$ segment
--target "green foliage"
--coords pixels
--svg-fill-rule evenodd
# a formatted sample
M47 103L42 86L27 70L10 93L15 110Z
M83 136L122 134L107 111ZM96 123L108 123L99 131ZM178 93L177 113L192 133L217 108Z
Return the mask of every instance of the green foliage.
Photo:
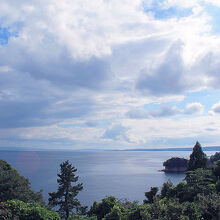
M215 188L216 186L216 190L219 194L220 192L220 181L219 179L216 183Z
M203 219L208 220L219 220L220 218L220 195L215 193L211 193L213 194L205 195L199 195L198 203L197 204L201 212Z
M185 179L188 185L198 189L199 188L205 188L210 184L214 183L215 182L215 178L212 174L212 171L208 169L200 169L202 168L191 171L186 172L186 176Z
M170 193L173 186L172 182L168 181L169 182L165 182L162 187L161 192L161 198L168 197L170 197Z
M201 212L197 206L197 204L192 202L180 203L179 204L179 200L174 198L168 199L167 198L161 199L155 198L154 203L150 204L146 207L145 206L145 210L141 212L141 218L139 219L153 220L151 219L166 220L200 220L202 215Z
M188 187L186 183L185 182L181 182L177 184L173 189L173 197L174 197L178 198L180 202L183 202L188 200L190 196L189 195L188 191Z
M107 197L101 200L103 201L100 203L98 203L95 201L90 209L88 213L90 215L88 216L93 216L93 215L97 216L98 220L100 220L106 216L104 215L106 215L111 212L112 208L116 205L117 205L116 200L116 198L112 196L108 197Z
M127 200L129 199L124 198L123 199L117 200L117 204L119 204L119 206L124 208L125 209L132 209L136 207L137 207L138 203L138 201L137 200L131 201Z
M218 178L220 178L220 160L219 160L215 162L213 168L213 174Z
M157 188L159 187L151 187L150 191L146 192L145 191L145 195L147 199L148 200L144 200L144 203L153 203L154 198L156 195L159 189Z
M12 219L31 220L58 220L60 219L59 214L53 211L49 211L44 208L42 208L39 204L35 203L25 203L21 201L17 200L8 200L10 201L0 203L0 219Z
M5 161L0 159L0 202L4 202L4 201L16 199L25 202L37 202L44 206L45 204L43 200L42 192L35 192L30 188L30 184L29 180L20 175L18 171L11 167L12 166Z
M198 206L198 204L194 202L186 202L182 204L182 219L197 220L201 220L202 218L202 213Z
M194 146L192 154L190 155L190 159L188 163L188 167L187 170L189 171L194 170L200 168L206 168L207 166L207 164L208 160L206 155L202 150L202 148L199 142L197 141L195 146Z
M183 193L184 197L184 201L194 201L196 198L198 194L209 194L215 191L215 178L212 174L212 171L208 169L200 169L202 168L191 171L186 172L186 176L185 179L187 183L187 184L185 188L185 192Z
M97 220L97 217L96 216L88 217L82 217L81 215L73 213L68 219L69 220Z
M78 170L70 164L68 160L60 164L61 173L57 175L59 178L57 179L58 185L59 183L58 191L56 192L49 193L49 205L53 207L55 206L59 206L59 213L62 218L68 219L68 218L73 211L74 208L77 213L79 211L78 210L82 209L79 201L76 197L77 195L83 188L82 184L80 183L76 185L72 186L72 182L77 182L79 177L74 174Z
M104 220L121 220L122 216L122 213L119 207L115 205L111 210L111 212L110 212L105 216Z
M213 165L214 163L215 162L217 161L220 160L220 152L216 152L215 154L210 157L210 161Z
M150 213L148 211L148 207L151 205L147 204L144 204L146 205L141 205L137 206L132 209L128 210L127 217L126 219L130 220L134 220L151 219L150 217L151 217Z

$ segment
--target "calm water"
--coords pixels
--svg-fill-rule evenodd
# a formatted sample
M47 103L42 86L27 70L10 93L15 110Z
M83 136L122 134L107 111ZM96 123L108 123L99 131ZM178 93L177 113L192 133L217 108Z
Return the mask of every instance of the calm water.
M184 174L166 174L157 170L163 169L162 162L174 156L188 158L191 152L184 151L180 152L53 152L48 152L40 151L36 152L28 151L19 152L9 151L0 151L0 159L6 160L24 176L30 179L32 188L36 191L43 189L44 199L48 200L48 192L52 192L57 190L57 174L59 171L59 164L68 159L78 170L76 174L80 176L79 181L83 183L84 189L78 196L79 200L85 205L91 205L94 200L99 201L106 196L113 195L119 198L127 198L131 200L138 200L142 202L144 198L144 192L149 190L151 186L160 186L169 179L175 184L182 180L184 178ZM208 156L213 154L216 152L206 152Z

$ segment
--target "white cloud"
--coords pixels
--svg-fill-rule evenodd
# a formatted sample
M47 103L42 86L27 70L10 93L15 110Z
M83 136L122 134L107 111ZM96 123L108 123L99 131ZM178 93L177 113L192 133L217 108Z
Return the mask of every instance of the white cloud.
M194 114L202 114L204 110L204 106L200 103L189 103L191 104L187 104L187 106L184 112L186 114L191 114L189 115Z
M113 125L111 128L107 128L103 136L101 137L105 139L118 140L125 140L129 142L129 140L126 134L126 133L128 130L129 129L119 124L115 124L117 125Z
M216 113L218 113L219 115L220 111L220 102L219 102L215 104L214 104L211 109L211 112Z
M214 5L215 6L220 7L220 2L217 0L202 0L206 3L209 3Z
M25 144L25 139L32 140L49 140L58 138L57 145L62 145L59 140L76 147L102 145L113 146L115 142L119 146L133 143L140 144L166 136L170 138L174 136L180 137L197 135L198 131L189 128L187 124L187 114L202 113L203 106L199 103L188 104L185 110L170 105L166 102L180 103L189 92L212 88L219 89L220 78L218 72L219 67L220 39L218 35L211 35L212 27L209 17L200 1L163 1L159 6L161 11L173 7L180 9L192 9L192 13L186 16L180 17L173 15L167 19L156 19L153 12L145 12L142 0L111 0L107 1L99 0L72 1L68 0L31 1L2 0L0 10L1 26L8 29L11 34L6 45L0 45L0 74L1 78L0 87L0 127L8 129L3 132L12 141L13 134ZM153 111L147 111L141 108L152 103L162 104L163 107ZM71 128L58 128L56 124L71 124L75 126ZM175 124L171 116L179 115L181 119L179 124ZM210 129L209 123L213 119L207 115L205 126ZM153 1L145 1L145 7L151 8ZM193 122L198 124L197 128L201 125L196 118ZM141 121L135 119L143 119L145 126ZM132 120L125 117L126 113ZM219 108L213 107L213 112Z
M160 110L153 110L149 111L141 108L132 109L130 110L125 114L128 118L133 119L143 119L152 118L171 117L177 115L182 115L186 114L187 115L202 114L204 110L204 106L200 103L190 103L189 105L188 103L185 109L180 109L175 106L166 105L162 105L159 109Z

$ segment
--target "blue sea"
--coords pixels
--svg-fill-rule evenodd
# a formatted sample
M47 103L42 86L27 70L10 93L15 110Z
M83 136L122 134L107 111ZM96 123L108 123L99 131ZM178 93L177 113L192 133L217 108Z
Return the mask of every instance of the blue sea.
M189 158L191 151L155 151L131 151L87 152L61 151L0 151L0 159L6 160L8 162L24 176L30 180L32 188L36 191L43 189L43 194L46 201L48 200L48 192L52 192L57 190L57 173L59 173L59 165L66 160L69 160L77 169L77 175L79 175L79 182L83 183L84 189L77 195L83 205L92 205L93 201L101 201L102 198L112 195L120 199L122 198L126 198L130 200L138 200L141 204L144 198L144 192L148 191L153 186L161 187L164 182L170 180L175 184L184 179L184 174L167 174L158 170L163 169L163 162L172 157L180 157ZM216 152L207 151L206 154L211 155Z

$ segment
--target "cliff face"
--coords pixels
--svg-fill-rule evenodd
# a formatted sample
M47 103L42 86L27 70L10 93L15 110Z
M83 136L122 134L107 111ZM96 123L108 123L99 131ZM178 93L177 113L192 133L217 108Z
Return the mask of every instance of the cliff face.
M165 167L164 172L185 172L186 168L187 167Z

